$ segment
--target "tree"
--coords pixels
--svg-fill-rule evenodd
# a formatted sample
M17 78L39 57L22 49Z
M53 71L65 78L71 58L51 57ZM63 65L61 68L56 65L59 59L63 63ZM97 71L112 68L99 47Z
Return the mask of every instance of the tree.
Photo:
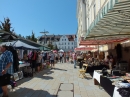
M26 39L31 40L31 36L26 36Z
M58 50L58 48L56 44L54 48L56 50Z
M4 22L1 22L0 29L5 31L14 33L14 29L10 29L13 28L11 26L10 19L8 18L4 18Z
M32 30L32 35L26 36L26 39L36 42L37 42L37 38L35 38L35 34Z
M48 47L50 47L50 49L53 49L54 48L52 44L51 45L49 42Z
M31 40L35 42L37 42L37 38L35 38L35 34L32 30Z
M20 33L18 36L21 37L22 37Z

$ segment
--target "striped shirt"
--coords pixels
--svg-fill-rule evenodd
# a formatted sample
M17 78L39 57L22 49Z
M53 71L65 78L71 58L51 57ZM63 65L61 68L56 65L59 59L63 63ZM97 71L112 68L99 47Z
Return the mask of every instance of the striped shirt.
M2 75L2 71L5 69L8 64L9 63L13 63L13 56L11 52L7 50L1 54L0 57L0 77ZM13 65L11 64L12 65L8 68L7 73L12 74L13 74Z

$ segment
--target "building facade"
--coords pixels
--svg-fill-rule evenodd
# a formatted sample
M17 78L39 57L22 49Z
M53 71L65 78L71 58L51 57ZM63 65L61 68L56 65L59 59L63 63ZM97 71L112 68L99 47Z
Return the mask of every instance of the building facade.
M78 46L80 42L80 41L84 39L85 38L93 37L97 37L101 36L105 38L111 36L119 36L120 34L120 37L126 35L126 36L129 35L130 31L130 24L127 23L130 22L130 18L129 20L130 14L128 7L130 7L130 1L128 0L77 0L77 14L78 26L77 37L79 41L78 42Z
M54 48L57 47L59 49L61 49L65 51L74 51L74 48L78 47L77 46L77 39L76 35L46 35L39 37L39 38L37 42L44 45L49 46L47 45L52 44Z

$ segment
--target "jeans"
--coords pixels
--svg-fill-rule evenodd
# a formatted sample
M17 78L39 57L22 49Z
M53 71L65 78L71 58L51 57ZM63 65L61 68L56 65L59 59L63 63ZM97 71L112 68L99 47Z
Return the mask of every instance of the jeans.
M74 61L74 67L76 67L76 60L72 60Z

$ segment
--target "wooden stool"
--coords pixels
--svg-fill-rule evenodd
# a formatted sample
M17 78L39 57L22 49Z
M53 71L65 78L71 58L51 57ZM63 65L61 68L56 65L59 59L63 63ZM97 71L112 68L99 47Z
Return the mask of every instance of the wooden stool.
M79 76L80 78L84 78L88 76L85 75L87 68L88 64L83 64L84 67L85 65L85 69L83 68L79 70Z

